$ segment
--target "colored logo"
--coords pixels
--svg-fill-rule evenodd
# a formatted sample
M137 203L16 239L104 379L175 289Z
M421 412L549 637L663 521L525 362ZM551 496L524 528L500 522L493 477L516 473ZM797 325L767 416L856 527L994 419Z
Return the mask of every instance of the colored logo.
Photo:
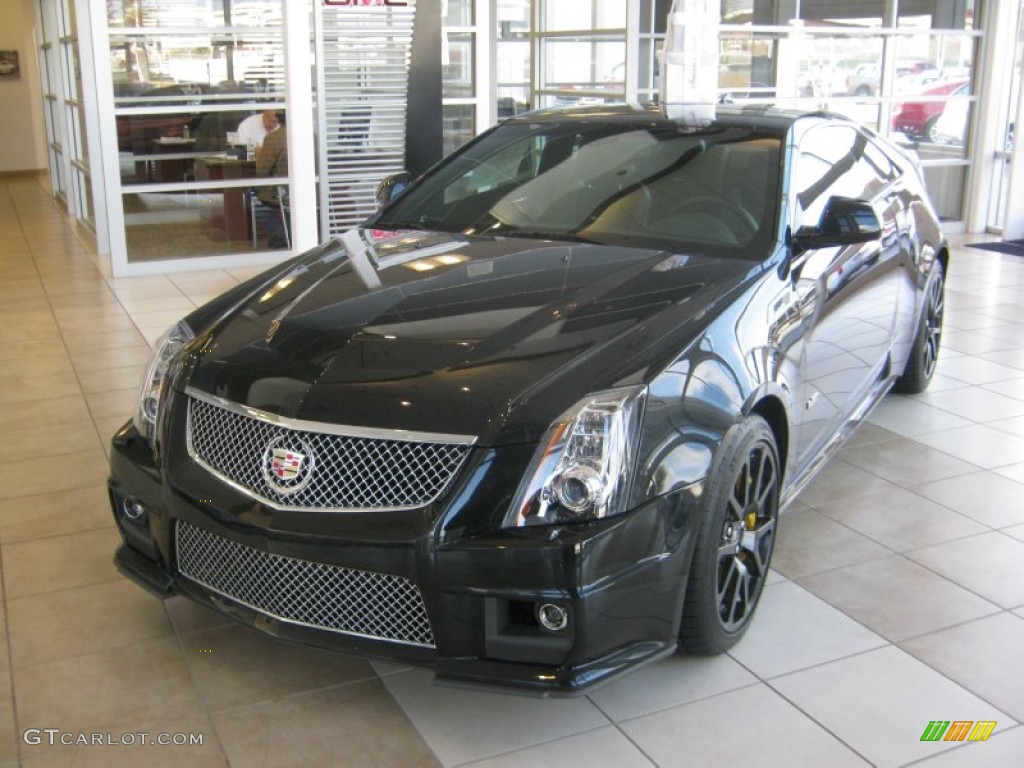
M298 475L302 464L305 458L304 454L298 453L285 448L276 448L272 450L271 472L278 478L284 480L292 480Z
M264 479L271 490L283 495L294 494L306 487L312 478L314 459L313 453L306 441L293 435L280 435L269 441L262 460Z
M920 739L922 741L987 741L997 725L997 721L930 721Z

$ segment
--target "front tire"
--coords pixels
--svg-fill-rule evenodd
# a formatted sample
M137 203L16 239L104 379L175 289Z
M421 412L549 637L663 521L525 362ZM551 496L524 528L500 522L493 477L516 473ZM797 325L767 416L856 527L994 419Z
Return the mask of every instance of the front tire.
M730 430L723 442L703 495L702 516L686 591L680 630L680 645L690 653L709 655L722 653L737 643L748 627L764 587L774 546L778 515L781 477L779 458L773 434L766 421L758 416L751 416Z
M894 386L894 391L905 394L914 394L922 392L927 388L934 374L940 349L944 309L944 271L941 261L935 260L933 267L934 273L926 297L926 303L915 340L909 354L905 371L897 380Z

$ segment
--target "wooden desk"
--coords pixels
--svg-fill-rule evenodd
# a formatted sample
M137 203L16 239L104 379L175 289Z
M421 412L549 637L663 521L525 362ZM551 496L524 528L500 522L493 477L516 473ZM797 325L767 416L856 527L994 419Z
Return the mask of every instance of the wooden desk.
M247 240L251 238L248 196L249 187L227 187L220 190L202 190L199 197L205 201L200 206L201 227L210 239L226 240ZM197 181L241 179L252 179L254 186L258 181L254 161L241 160L219 156L198 158L195 165ZM217 196L222 197L223 204L219 206Z
M196 139L192 138L172 137L161 137L151 141L151 154L155 156L150 164L152 170L148 175L150 180L159 183L173 183L185 181L186 173L191 177L194 173L194 166L197 154L195 150L196 146Z

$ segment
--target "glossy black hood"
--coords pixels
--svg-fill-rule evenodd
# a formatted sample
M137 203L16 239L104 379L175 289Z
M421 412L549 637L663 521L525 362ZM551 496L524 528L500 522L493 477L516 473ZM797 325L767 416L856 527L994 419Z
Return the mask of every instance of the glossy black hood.
M528 239L478 238L412 231L356 230L299 258L288 270L279 273L209 329L201 329L177 383L241 404L291 418L365 427L476 436L482 445L536 440L554 418L588 392L648 379L651 347L669 340L676 351L700 330L706 311L754 270L756 263L741 258L688 255L650 249Z

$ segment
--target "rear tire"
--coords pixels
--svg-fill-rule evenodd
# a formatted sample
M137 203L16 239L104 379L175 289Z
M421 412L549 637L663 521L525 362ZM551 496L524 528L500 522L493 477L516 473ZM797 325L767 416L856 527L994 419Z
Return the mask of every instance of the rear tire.
M897 380L894 386L894 391L905 394L915 394L924 391L928 386L934 374L940 349L944 307L944 273L942 263L936 259L933 268L933 275L926 296L926 303L914 342L909 354L905 371Z
M699 529L684 602L680 631L680 644L689 653L709 655L722 653L737 643L748 627L762 592L774 546L779 504L780 480L779 459L773 433L765 420L758 416L752 416L730 430L723 442L702 497L702 521Z

